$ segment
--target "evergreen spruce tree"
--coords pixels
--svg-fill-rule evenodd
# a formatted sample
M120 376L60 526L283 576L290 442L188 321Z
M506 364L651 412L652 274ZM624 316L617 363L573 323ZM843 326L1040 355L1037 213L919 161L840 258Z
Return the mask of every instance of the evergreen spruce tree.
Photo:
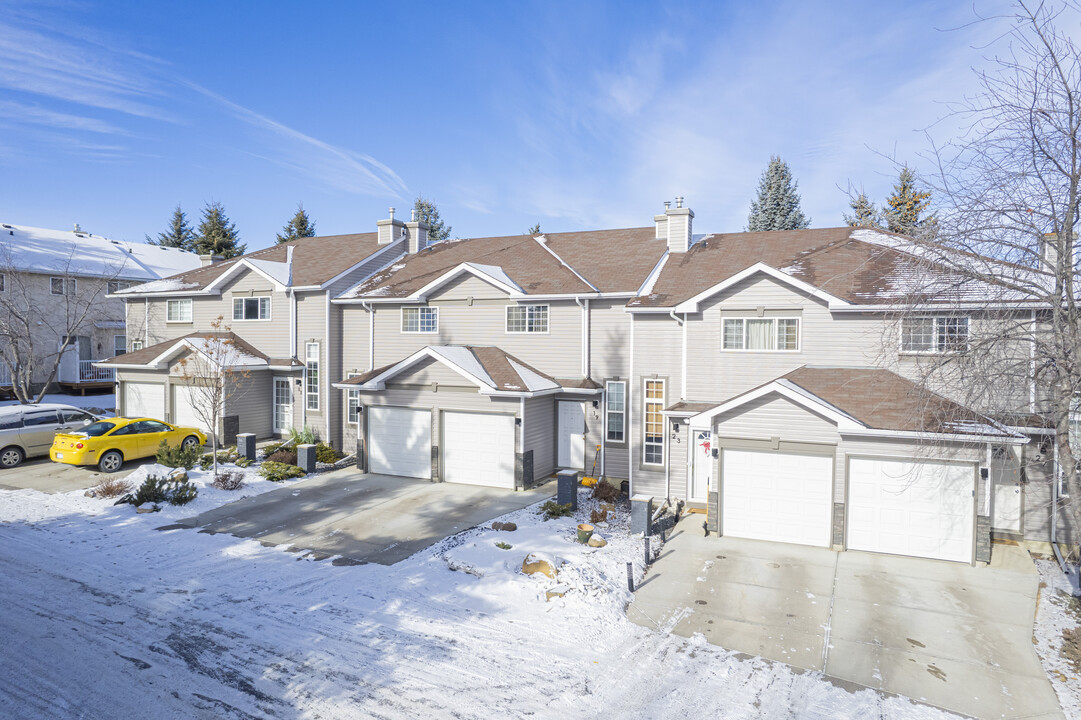
M432 244L449 238L452 228L443 222L436 205L422 196L418 196L415 201L413 209L417 220L428 225L428 243Z
M156 239L146 235L146 243L162 247L176 248L188 251L193 249L195 237L194 232L187 222L186 215L178 204L173 213L168 230L159 234Z
M850 200L851 214L845 212L844 220L847 225L853 227L861 227L882 228L880 210L867 197L862 189L858 195Z
M913 236L935 222L933 217L921 218L921 214L925 211L930 203L931 192L917 190L914 173L906 166L900 171L898 184L894 186L893 194L887 199L884 213L888 229L896 233Z
M541 234L541 227L539 222L534 225L528 228L525 234L532 236L536 236Z
M292 219L283 226L282 233L276 234L277 242L281 243L305 237L314 237L316 233L315 223L308 216L301 203Z
M747 229L752 232L761 231L801 229L809 227L810 221L800 210L800 197L797 191L798 183L794 180L787 164L777 156L771 156L770 162L760 178L757 198L752 202Z
M221 203L216 201L207 204L203 211L203 218L197 230L193 250L200 255L219 255L226 259L244 254L246 246L239 242L239 236L233 223L228 218Z

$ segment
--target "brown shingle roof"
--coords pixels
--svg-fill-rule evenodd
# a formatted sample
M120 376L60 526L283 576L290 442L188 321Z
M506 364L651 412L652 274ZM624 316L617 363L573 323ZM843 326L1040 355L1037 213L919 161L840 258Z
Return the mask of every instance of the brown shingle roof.
M350 267L359 263L382 247L377 241L377 232L303 238L280 244L172 276L166 279L185 283L184 290L198 291L210 284L243 259L285 263L287 259L287 247L293 247L292 280L294 286L319 285L333 278ZM132 286L126 293L137 294L140 286Z
M229 340L239 353L267 361L268 357L253 346L232 332L194 332L170 340L152 345L139 350L130 352L100 361L102 365L147 365L182 340L201 338L220 338Z
M402 259L399 263L343 293L342 298L375 297L407 297L462 263L497 266L528 294L565 294L594 292L590 284L603 292L636 291L644 282L666 248L666 242L655 239L652 227L635 229L545 234L545 245L560 257L555 257L531 236L521 235L442 242ZM560 259L575 270L565 266Z

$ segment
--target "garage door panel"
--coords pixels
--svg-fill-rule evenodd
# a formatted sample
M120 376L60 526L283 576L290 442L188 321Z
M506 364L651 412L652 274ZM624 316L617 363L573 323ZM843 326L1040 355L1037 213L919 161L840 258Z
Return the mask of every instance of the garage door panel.
M738 537L823 546L828 546L831 540L833 459L829 457L753 451L725 450L723 462L723 493L722 504L723 534Z
M443 416L443 472L445 482L501 487L513 489L515 485L515 428L514 417L509 415L444 411Z
M971 562L973 541L975 473L973 465L941 462L849 458L848 548L853 549L964 562Z
M382 406L373 406L368 409L369 459L369 469L374 473L426 479L431 477L431 412L427 410Z
M146 417L163 420L165 413L165 385L153 383L138 383L124 382L124 413L130 417Z
M186 387L173 385L173 391L172 418L175 425L197 428L207 432L206 423L198 415L195 410L191 394Z

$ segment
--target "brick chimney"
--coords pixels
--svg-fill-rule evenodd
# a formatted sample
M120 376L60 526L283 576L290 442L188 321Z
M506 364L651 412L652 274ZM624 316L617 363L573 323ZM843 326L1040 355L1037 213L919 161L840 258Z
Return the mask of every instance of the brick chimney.
M669 202L665 202L665 212L663 218L665 233L670 253L685 253L689 248L692 241L692 223L695 213L689 208L682 207L684 198L680 196L676 198L676 208L671 208ZM661 238L661 216L654 216L657 223L657 237Z
M405 235L406 231L405 223L394 218L395 208L390 206L389 211L389 219L385 219L377 221L378 238L378 244L385 245L396 241L400 239Z
M414 208L411 215L411 221L405 224L408 240L408 254L414 254L427 247L429 226L423 222L417 220L416 212Z

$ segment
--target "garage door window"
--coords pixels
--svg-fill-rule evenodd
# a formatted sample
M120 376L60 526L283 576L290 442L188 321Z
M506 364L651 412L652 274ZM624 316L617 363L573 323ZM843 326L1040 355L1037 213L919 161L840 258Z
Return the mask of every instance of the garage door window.
M665 380L646 380L644 389L643 460L645 464L663 465L664 434L662 410L664 406Z

